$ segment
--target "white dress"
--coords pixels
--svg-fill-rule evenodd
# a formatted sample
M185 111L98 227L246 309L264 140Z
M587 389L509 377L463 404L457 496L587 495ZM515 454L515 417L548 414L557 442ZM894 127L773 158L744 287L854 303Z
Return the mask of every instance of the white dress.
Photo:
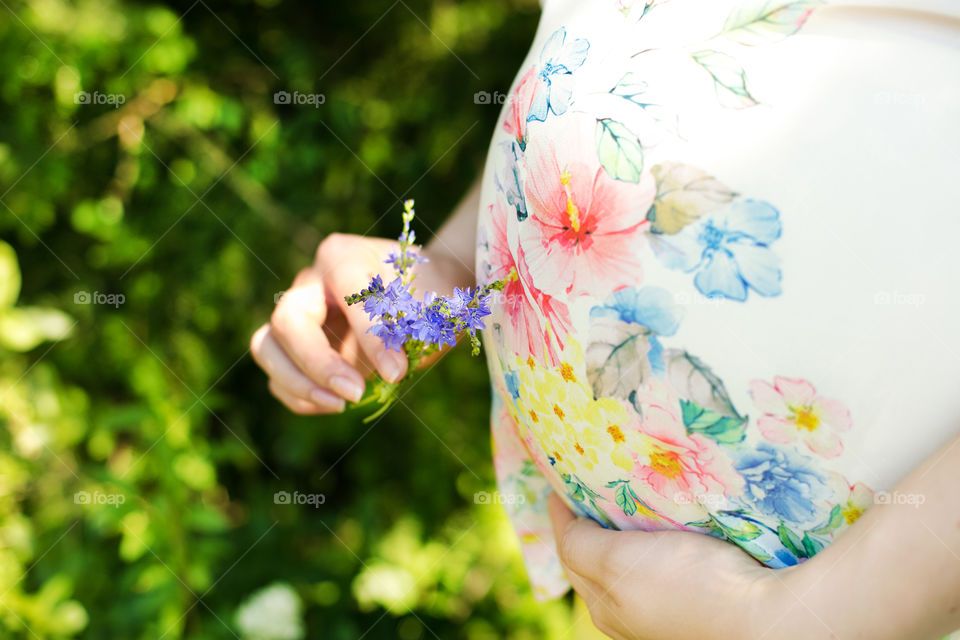
M955 264L960 223L960 1L956 0L548 0L532 49L513 84L492 142L483 181L477 262L479 282L507 281L484 332L494 395L493 430L499 490L518 532L535 592L542 597L559 596L568 586L556 559L544 499L555 490L577 511L615 529L685 529L725 538L773 568L796 564L820 551L878 500L921 501L923 497L887 493L899 479L957 432L960 421L960 271Z

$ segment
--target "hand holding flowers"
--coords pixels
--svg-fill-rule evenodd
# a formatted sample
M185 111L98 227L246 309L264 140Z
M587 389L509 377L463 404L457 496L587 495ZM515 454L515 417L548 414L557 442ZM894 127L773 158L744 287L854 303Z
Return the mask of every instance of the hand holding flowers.
M480 328L487 305L473 307L469 301L478 291L466 288L473 282L472 257L468 253L473 241L465 241L467 231L476 226L476 198L466 199L429 248L415 248L413 232L400 237L408 243L406 250L396 240L338 233L330 234L318 247L313 264L301 270L279 298L270 320L253 334L250 345L252 355L268 376L270 392L292 411L305 416L343 412L347 401L370 403L395 399L396 384L411 372L411 357L420 365L426 357L451 344L450 337L472 332L465 325ZM412 314L383 318L384 305L419 306L428 317L417 324L421 346L404 334L411 329ZM372 321L363 304L347 304L360 283L375 279L383 287L373 286L371 306L382 305ZM425 291L454 291L445 309L439 299L414 300L411 285L415 271L417 287ZM407 280L391 285L401 267ZM451 316L461 318L442 323L439 318ZM368 387L365 379L373 372L376 376ZM412 210L405 215L412 221Z
M415 277L413 266L427 260L421 256L415 242L415 232L409 227L415 215L412 199L404 202L403 231L399 239L399 249L391 254L384 262L393 266L397 276L385 286L380 275L373 276L368 287L355 294L344 297L347 305L363 304L363 309L374 323L368 331L379 337L387 348L405 354L408 361L407 376L398 381L377 380L371 392L356 404L360 406L379 401L380 408L364 421L369 421L381 415L395 401L398 386L412 375L423 360L447 346L454 346L460 336L467 335L471 343L473 356L479 354L480 344L476 331L485 328L482 318L490 313L488 305L491 291L503 289L503 281L476 288L455 288L452 297L439 296L433 292L428 293L420 300L416 299L411 285Z

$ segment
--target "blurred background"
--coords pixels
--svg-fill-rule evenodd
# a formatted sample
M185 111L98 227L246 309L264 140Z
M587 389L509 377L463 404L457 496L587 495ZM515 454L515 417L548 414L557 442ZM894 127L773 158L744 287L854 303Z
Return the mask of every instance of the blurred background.
M461 347L427 374L398 407L368 430L356 413L332 418L297 418L272 399L247 350L248 339L325 234L334 231L396 237L403 198L416 197L421 240L435 231L480 169L499 106L533 34L538 16L537 0L417 0L299 3L274 0L138 2L131 0L0 0L0 538L0 638L220 638L261 639L563 638L573 622L569 601L535 604L501 506L475 503L474 493L494 489L488 430L489 393L484 364Z

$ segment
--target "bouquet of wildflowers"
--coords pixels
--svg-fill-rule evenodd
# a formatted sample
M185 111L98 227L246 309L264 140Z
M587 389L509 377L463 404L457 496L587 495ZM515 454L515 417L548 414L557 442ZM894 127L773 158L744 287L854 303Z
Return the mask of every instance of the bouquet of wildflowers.
M418 300L411 285L414 279L413 265L427 261L420 253L410 226L415 214L413 199L404 202L403 231L399 238L399 248L384 261L393 266L397 277L385 286L379 275L373 277L368 287L355 294L344 297L349 305L363 303L365 311L374 322L369 331L380 337L386 347L406 354L409 364L406 376L394 384L377 377L371 389L355 406L380 403L378 410L363 421L368 422L382 415L398 397L398 387L415 374L418 366L424 359L448 346L454 346L460 337L468 335L473 355L479 355L480 345L476 330L485 328L482 318L490 314L489 301L491 291L503 289L502 280L477 288L455 288L452 297L442 297L431 291Z

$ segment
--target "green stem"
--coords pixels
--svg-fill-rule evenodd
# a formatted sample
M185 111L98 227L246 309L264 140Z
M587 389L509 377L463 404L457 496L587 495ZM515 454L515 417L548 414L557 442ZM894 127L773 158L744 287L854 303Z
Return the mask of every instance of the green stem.
M368 424L385 414L390 407L400 398L399 389L423 373L425 369L417 368L422 358L415 356L409 357L408 374L398 382L392 383L386 381L377 375L371 381L365 394L359 401L349 404L349 408L353 409L375 404L380 405L373 413L363 419L363 423Z

